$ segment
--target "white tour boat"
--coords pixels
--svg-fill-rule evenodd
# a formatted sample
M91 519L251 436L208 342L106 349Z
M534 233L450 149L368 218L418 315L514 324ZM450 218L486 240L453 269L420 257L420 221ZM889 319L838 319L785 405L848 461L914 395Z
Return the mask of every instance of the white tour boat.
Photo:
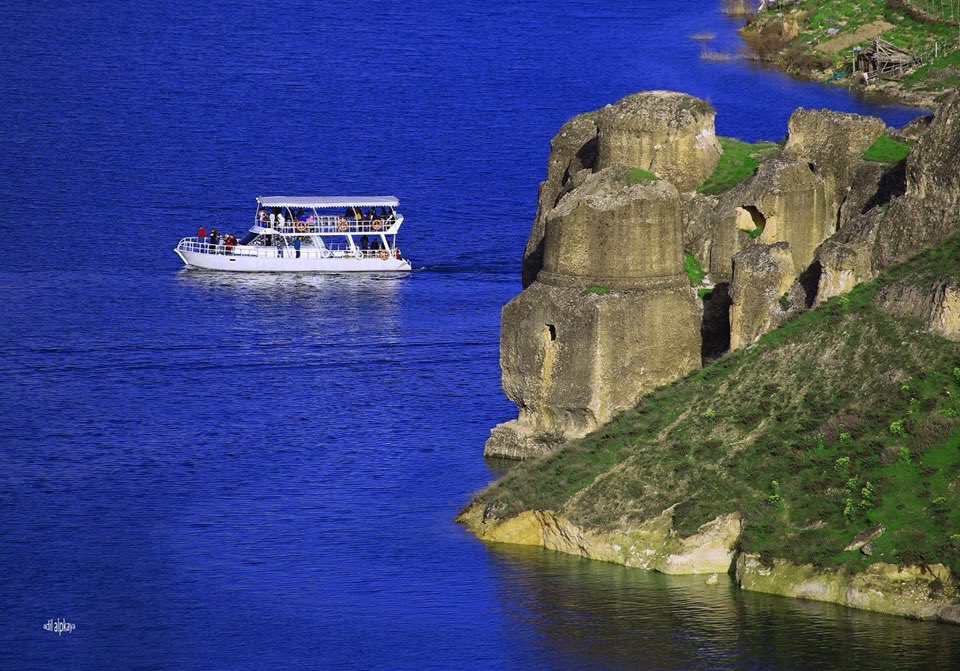
M364 198L336 197L259 197L253 225L241 239L201 227L197 237L183 238L174 250L188 267L216 270L250 272L380 272L411 271L411 263L401 255L395 241L404 217L396 211L398 199L389 196Z

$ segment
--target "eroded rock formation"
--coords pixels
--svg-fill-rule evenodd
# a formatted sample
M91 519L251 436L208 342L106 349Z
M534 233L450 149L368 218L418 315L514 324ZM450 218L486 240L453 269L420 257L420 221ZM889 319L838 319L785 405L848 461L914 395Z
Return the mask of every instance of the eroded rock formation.
M875 196L867 198L859 214L854 214L818 252L817 257L824 270L817 299L821 301L849 290L858 283L871 279L884 268L907 258L940 241L960 227L960 171L956 158L960 153L960 93L956 93L943 104L918 140L906 161L904 174L897 172L901 168L895 167L881 176ZM897 184L899 174L903 181Z
M654 91L631 95L612 105L604 107L598 114L598 168L621 164L637 167L652 172L663 179L672 182L680 191L693 191L709 177L719 161L721 149L715 134L715 111L709 103L685 94L665 91Z
M547 177L540 187L537 213L522 263L524 291L503 309L501 360L504 390L519 407L519 418L494 428L485 453L520 458L546 452L564 438L583 435L630 406L654 387L676 379L730 348L744 347L801 310L847 290L960 228L960 174L954 158L960 154L960 94L955 94L932 119L910 124L898 136L918 141L905 164L867 163L861 155L884 133L897 135L879 119L824 110L799 110L790 117L787 141L746 180L716 197L694 192L717 166L721 149L714 132L714 112L708 103L684 94L658 91L632 95L599 111L576 116L553 137ZM922 317L932 331L956 338L960 299L955 288L944 287ZM698 296L683 271L685 251L702 263L713 291Z
M628 168L614 165L586 178L582 185L569 192L545 218L542 268L536 281L504 307L502 316L501 361L504 390L519 407L519 419L495 427L487 444L487 454L517 457L530 456L550 448L554 436L580 436L611 418L617 411L633 406L644 393L700 365L700 319L697 302L684 273L679 194L672 184L658 180L632 184Z

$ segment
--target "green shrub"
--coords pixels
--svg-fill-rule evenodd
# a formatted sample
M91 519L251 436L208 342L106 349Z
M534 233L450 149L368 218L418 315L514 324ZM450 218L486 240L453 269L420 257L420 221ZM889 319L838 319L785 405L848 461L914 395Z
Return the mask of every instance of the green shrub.
M899 419L892 422L889 426L889 432L894 436L899 438L907 435L905 426L904 421Z
M874 487L871 482L868 481L860 491L861 496L860 507L864 510L871 508L875 505L875 500L876 493Z
M849 474L849 465L850 461L849 457L844 456L837 459L834 464L834 470L842 477L846 478Z
M851 520L856 516L856 510L854 504L853 498L849 496L845 498L845 505L843 511L843 515L846 519Z
M700 286L706 274L699 262L691 252L684 251L684 269L692 286Z
M783 501L780 491L780 485L777 480L773 480L770 485L771 493L767 498L768 504L772 506L778 506L782 505Z

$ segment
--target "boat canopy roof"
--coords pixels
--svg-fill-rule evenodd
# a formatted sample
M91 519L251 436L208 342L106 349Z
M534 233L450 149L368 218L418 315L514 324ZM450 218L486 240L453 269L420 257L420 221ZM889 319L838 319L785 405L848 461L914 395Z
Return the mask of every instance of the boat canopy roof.
M399 203L398 198L391 196L351 197L296 197L274 196L272 197L258 197L257 200L260 205L266 207L326 208L369 207L396 207Z

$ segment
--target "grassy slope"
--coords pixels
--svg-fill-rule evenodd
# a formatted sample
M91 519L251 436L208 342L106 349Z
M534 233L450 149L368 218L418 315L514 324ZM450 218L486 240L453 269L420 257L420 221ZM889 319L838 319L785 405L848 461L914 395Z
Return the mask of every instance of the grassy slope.
M679 503L674 522L684 534L720 514L739 510L746 518L744 549L801 562L859 568L872 561L943 562L960 572L960 374L960 345L919 330L918 325L880 313L872 299L881 283L916 274L921 285L943 275L960 276L960 240L953 240L764 336L757 345L732 354L685 379L654 391L637 406L587 437L569 443L544 459L522 463L479 496L504 516L528 509L552 509L592 528L609 528L654 516L670 505ZM887 527L872 558L842 549L856 533L880 521Z

